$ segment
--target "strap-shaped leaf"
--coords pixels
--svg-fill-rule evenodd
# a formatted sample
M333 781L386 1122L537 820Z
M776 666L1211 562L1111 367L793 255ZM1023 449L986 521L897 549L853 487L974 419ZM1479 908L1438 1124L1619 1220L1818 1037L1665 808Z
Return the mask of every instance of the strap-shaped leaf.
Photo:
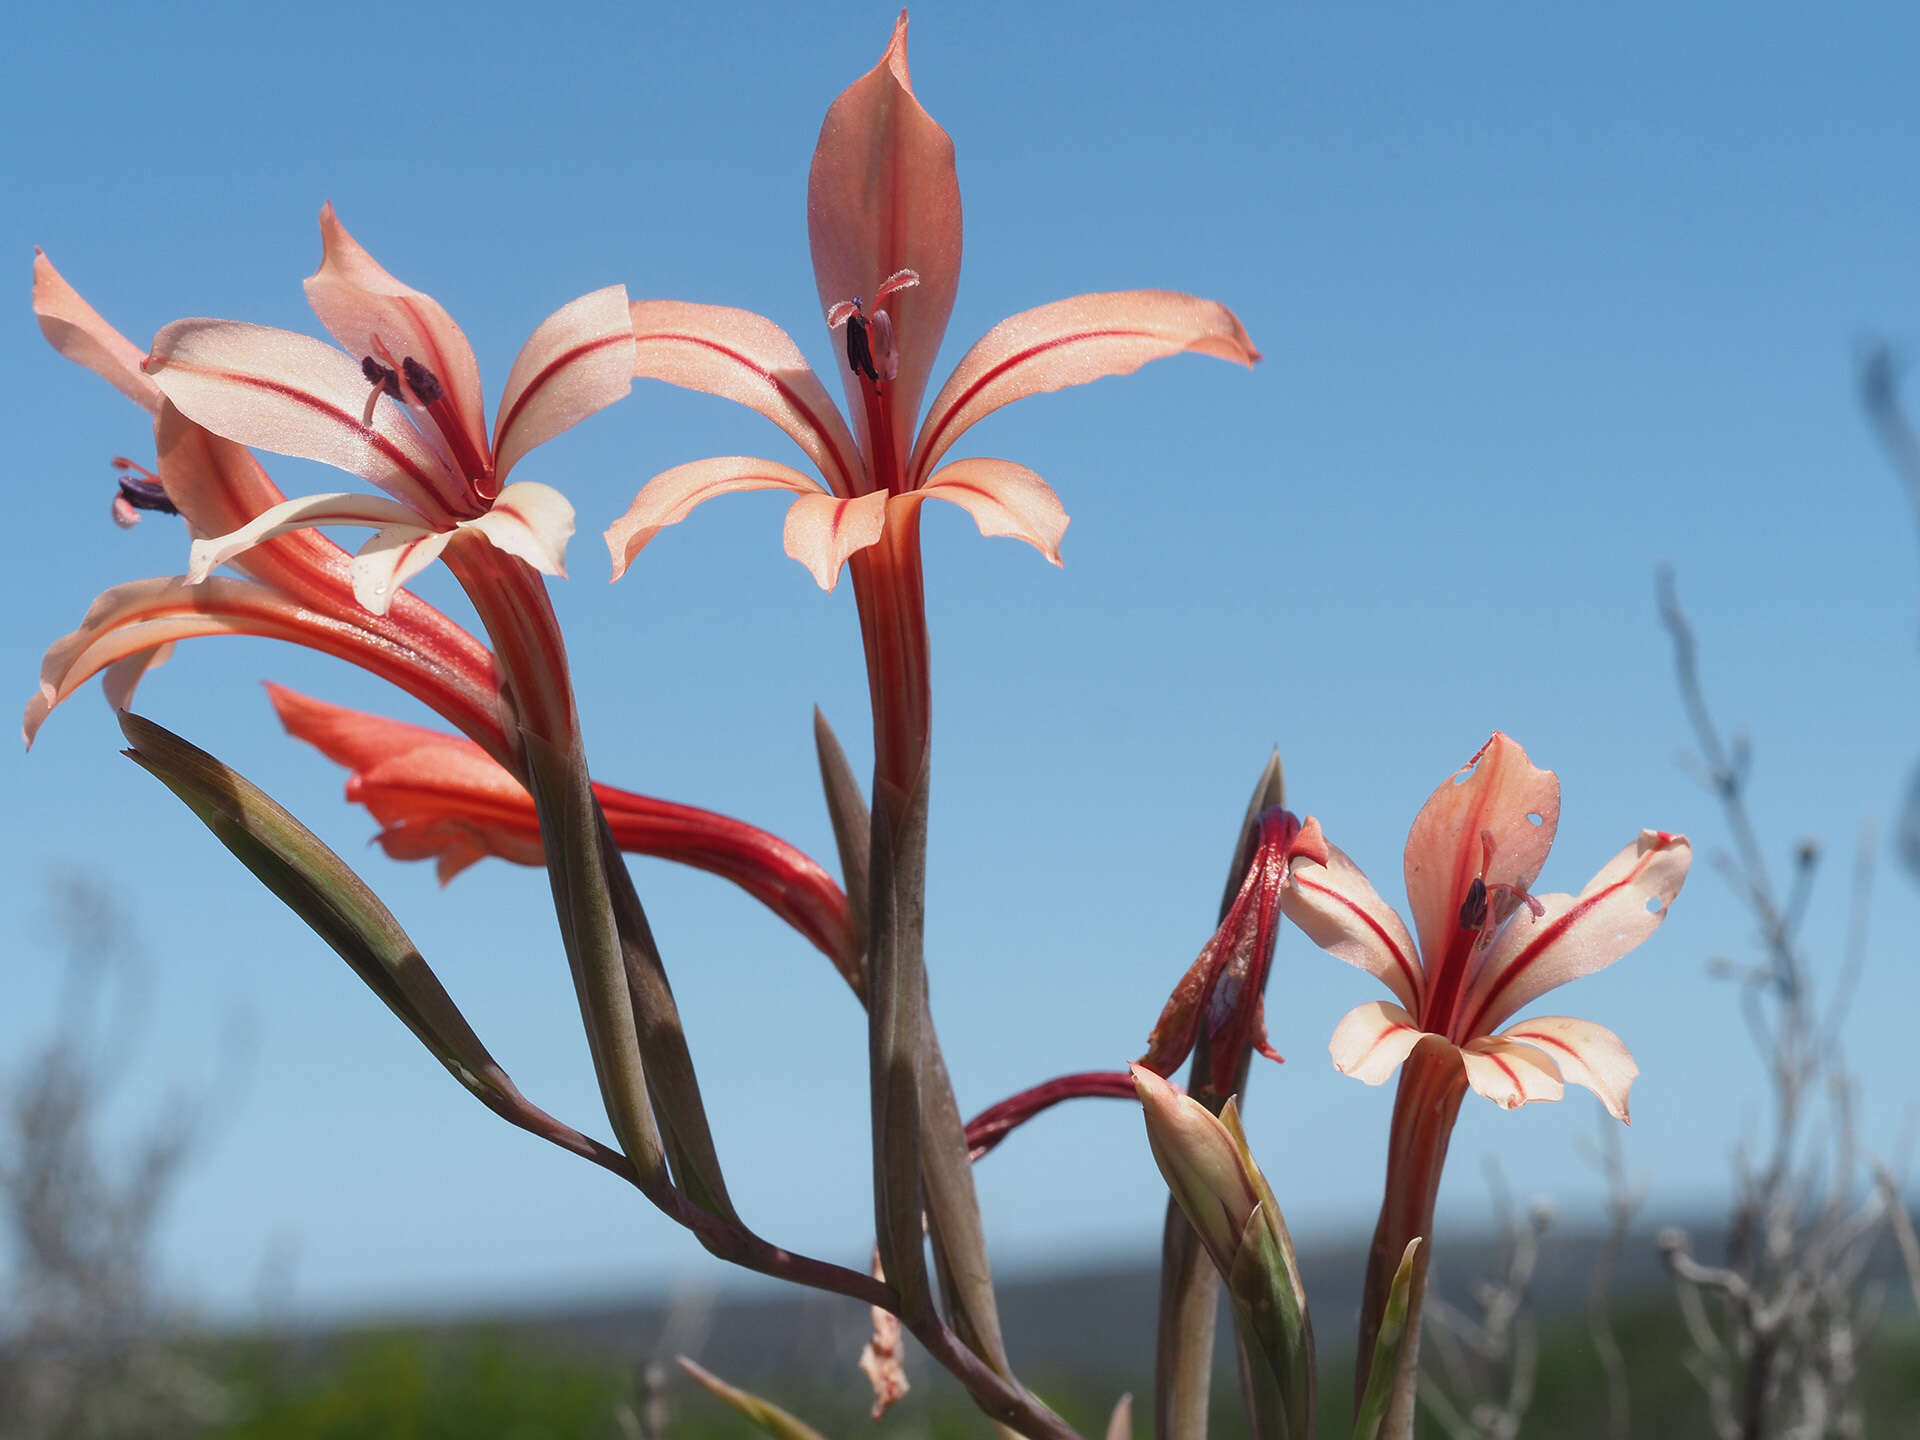
M130 747L124 753L174 792L240 861L330 946L461 1083L485 1100L519 1096L392 914L364 882L342 860L271 797L222 762L154 722L123 709L118 719Z
M745 1390L727 1383L684 1356L677 1356L677 1360L682 1369L699 1385L734 1409L776 1440L825 1440L820 1433L780 1407Z
M849 903L856 962L864 983L858 988L863 1001L869 917L869 869L871 820L863 791L834 732L817 706L814 712L814 735L825 797L841 865L842 881Z

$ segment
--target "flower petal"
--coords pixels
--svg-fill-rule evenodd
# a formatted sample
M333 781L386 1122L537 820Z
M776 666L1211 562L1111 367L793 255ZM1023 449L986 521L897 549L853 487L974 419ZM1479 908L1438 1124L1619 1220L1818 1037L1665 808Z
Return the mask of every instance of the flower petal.
M1142 290L1084 295L1038 307L1000 322L967 352L929 407L909 469L909 478L927 474L963 431L988 414L1017 399L1134 371L1151 361L1191 350L1251 366L1260 357L1234 313L1214 302L1171 291Z
M1339 1022L1328 1046L1335 1068L1370 1085L1380 1085L1396 1071L1414 1047L1427 1037L1409 1012L1396 1004L1376 1001L1354 1008Z
M116 711L129 707L139 684L147 673L170 659L175 647L173 642L168 641L113 663L106 668L103 678L103 694L109 706Z
M1534 1047L1497 1038L1479 1038L1460 1049L1470 1085L1474 1090L1508 1110L1530 1102L1560 1100L1565 1088L1555 1062Z
M350 571L354 595L359 604L376 617L387 614L396 596L411 579L437 559L457 532L433 530L420 525L415 517L414 521L382 527L364 543L351 562Z
M836 100L825 116L809 175L808 224L817 287L823 312L842 301L874 297L882 283L905 268L917 272L920 284L889 294L884 303L898 348L898 369L888 391L898 455L874 457L860 379L848 367L841 375L865 454L888 468L902 461L957 290L962 248L961 207L951 139L920 105L911 88L906 55L907 17L903 10L881 61Z
M820 493L819 484L793 468L767 460L744 457L718 457L675 467L654 477L641 490L626 513L604 533L613 561L613 580L620 578L641 550L661 529L684 520L700 503L715 496L736 491L783 489L806 495Z
M44 336L62 356L95 372L129 398L149 411L157 411L162 398L160 390L142 368L144 353L110 325L66 282L41 250L35 248L33 306Z
M509 374L498 411L494 449L494 480L498 485L527 452L629 394L634 370L632 329L626 287L617 284L577 298L542 321L522 347Z
M1035 546L1055 567L1062 564L1059 545L1070 521L1055 491L1032 470L1008 461L970 457L943 468L913 493L946 500L969 511L983 536L1012 536Z
M1628 1097L1631 1085L1639 1072L1632 1055L1613 1031L1592 1022L1569 1017L1548 1016L1531 1018L1510 1027L1494 1039L1502 1041L1516 1041L1537 1047L1550 1056L1566 1081L1586 1087L1599 1097L1611 1115L1625 1123L1629 1122Z
M340 525L411 529L423 529L421 516L408 507L384 498L348 492L315 495L288 500L265 511L240 528L223 535L193 540L187 579L192 584L204 580L215 567L280 534L318 525Z
M499 550L519 558L543 574L565 577L565 547L576 529L575 512L569 501L557 490L540 482L512 482L502 491L486 514L461 524L460 530L480 532Z
M440 731L323 702L268 680L264 685L273 708L288 734L309 744L336 763L354 772L369 768L397 754L423 746L460 743Z
M1302 856L1294 861L1289 882L1282 894L1282 910L1311 940L1337 958L1373 974L1388 986L1407 1010L1417 1010L1423 985L1423 974L1414 943L1399 915L1380 897L1350 857L1329 842L1324 866Z
M324 254L320 268L304 282L307 299L321 323L355 362L386 352L396 363L411 357L431 371L451 403L470 453L483 458L487 453L484 402L479 371L470 343L452 317L434 299L400 282L377 263L342 226L329 202L319 214Z
M311 336L240 322L188 318L161 330L146 368L160 388L187 417L231 441L334 466L365 479L430 514L445 506L441 496L466 493L467 480L454 474L393 401L376 404L371 424L361 421L370 387L358 364L344 352Z
M1524 910L1515 915L1487 955L1464 1013L1470 1016L1467 1033L1487 1034L1532 1000L1567 981L1601 970L1645 941L1664 920L1668 908L1681 889L1690 866L1691 850L1687 837L1648 829L1607 863L1578 896L1550 895L1540 897L1545 912L1536 918Z
M1489 889L1504 885L1530 891L1551 846L1557 827L1560 788L1556 774L1533 766L1521 746L1497 731L1461 771L1434 791L1412 825L1405 852L1405 886L1422 953L1437 965L1460 927L1459 908L1474 878L1482 874ZM1494 846L1490 862L1486 859L1484 835L1491 835Z
M814 492L800 495L788 510L784 530L784 551L807 567L823 590L832 592L847 556L877 543L884 529L889 495L883 491L849 499Z
M836 405L787 332L772 322L747 310L671 301L636 301L629 307L636 344L635 375L722 397L753 409L774 422L809 455L836 494L851 496L867 488L860 453Z

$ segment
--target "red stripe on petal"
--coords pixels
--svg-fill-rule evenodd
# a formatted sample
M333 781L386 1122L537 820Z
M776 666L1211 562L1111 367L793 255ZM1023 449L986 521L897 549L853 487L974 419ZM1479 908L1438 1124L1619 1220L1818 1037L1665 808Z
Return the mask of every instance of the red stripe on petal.
M572 347L551 361L536 374L497 423L496 433L504 438L531 401L561 372L590 355L619 344L631 345L633 341L631 331L610 335Z
M1334 889L1320 885L1296 871L1290 881L1295 887L1329 897L1358 918L1375 934L1394 959L1417 999L1421 991L1421 973L1418 966L1407 957L1377 920Z

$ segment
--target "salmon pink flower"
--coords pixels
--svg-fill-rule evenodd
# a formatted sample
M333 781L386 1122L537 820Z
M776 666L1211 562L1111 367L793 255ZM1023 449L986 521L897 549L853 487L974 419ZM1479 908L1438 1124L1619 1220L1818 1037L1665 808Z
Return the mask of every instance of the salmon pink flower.
M1392 990L1396 1001L1364 1004L1341 1020L1329 1046L1337 1069L1375 1085L1400 1070L1388 1148L1387 1175L1363 1290L1355 1394L1361 1397L1398 1268L1411 1240L1431 1240L1435 1201L1453 1126L1467 1086L1506 1107L1561 1098L1567 1080L1591 1089L1614 1117L1628 1120L1628 1092L1638 1068L1617 1035L1593 1022L1566 1017L1537 1017L1500 1029L1518 1010L1565 982L1604 968L1646 940L1658 927L1685 880L1692 854L1686 837L1648 829L1606 864L1579 895L1531 893L1556 833L1560 796L1557 776L1533 766L1519 744L1496 732L1464 768L1435 791L1416 818L1405 848L1405 885L1415 924L1412 933L1346 854L1329 843L1324 860L1298 857L1282 903L1288 918L1333 955L1374 974ZM1406 1331L1379 1434L1401 1440L1413 1434L1420 1317L1431 1244L1420 1246L1407 1293Z
M510 370L491 436L486 427L478 366L463 332L434 300L394 279L345 231L328 205L321 213L323 264L305 283L309 303L339 348L310 336L242 322L182 319L160 331L144 367L153 384L191 420L238 444L320 461L367 479L393 498L330 493L284 501L229 532L195 540L188 578L194 582L273 536L320 525L364 526L376 531L352 561L354 594L369 611L384 613L404 584L460 536L475 537L549 575L564 574L564 546L573 529L573 509L558 491L537 482L507 480L527 452L629 392L633 351L625 288L615 285L572 301L537 326Z
M1554 773L1533 767L1519 744L1497 732L1461 772L1434 792L1414 822L1405 850L1405 881L1419 944L1344 852L1330 845L1325 863L1296 860L1285 911L1323 949L1378 976L1394 992L1395 1002L1371 1002L1350 1012L1336 1029L1330 1049L1337 1069L1375 1085L1385 1081L1424 1037L1435 1037L1457 1051L1471 1087L1506 1108L1561 1097L1565 1080L1591 1089L1617 1119L1628 1119L1628 1090L1638 1069L1619 1038L1599 1024L1565 1017L1540 1017L1500 1030L1513 1014L1553 988L1608 966L1651 936L1684 883L1692 854L1686 837L1648 829L1608 862L1579 895L1530 893L1556 833L1560 785Z
M376 840L396 860L433 859L442 884L488 855L535 867L544 862L536 805L526 787L478 745L462 737L325 703L269 682L268 695L288 733L307 742L350 771L345 798L366 808L382 828ZM735 818L594 782L593 787L617 844L627 852L662 858L722 876L755 897L831 959L858 994L863 989L845 894L820 865L791 844Z
M1219 304L1171 292L1149 290L1079 296L1017 315L996 326L963 358L920 420L921 403L957 291L962 244L960 198L950 137L920 106L909 81L904 11L880 64L841 95L826 117L811 166L808 217L818 294L845 361L839 372L854 423L851 431L787 333L748 311L677 302L641 301L632 306L640 375L719 395L752 407L789 433L818 468L823 484L784 464L738 457L697 462L656 476L607 534L617 578L652 537L710 497L731 491L783 489L798 495L786 519L786 550L830 590L849 555L877 544L885 527L909 524L924 497L945 499L969 511L983 533L1025 539L1056 565L1068 518L1055 492L1031 470L1004 460L971 458L940 466L951 446L973 424L1012 400L1135 370L1150 360L1191 350L1251 365L1259 357L1237 319Z
M508 753L498 702L499 677L488 648L451 619L408 592L399 593L384 614L374 615L354 600L350 556L329 538L310 528L268 539L232 559L241 576L216 576L196 586L182 577L159 577L117 585L96 598L80 628L52 645L43 662L40 689L28 704L23 729L29 745L49 711L94 675L106 671L109 701L123 707L146 670L166 657L175 641L204 635L243 634L289 640L348 660L403 687L498 757ZM142 368L143 352L102 318L41 254L35 259L33 303L45 335L64 356L94 371L155 417L156 472L116 459L113 466L122 472L116 504L179 514L195 538L232 532L285 503L285 497L245 448L210 433L178 412Z

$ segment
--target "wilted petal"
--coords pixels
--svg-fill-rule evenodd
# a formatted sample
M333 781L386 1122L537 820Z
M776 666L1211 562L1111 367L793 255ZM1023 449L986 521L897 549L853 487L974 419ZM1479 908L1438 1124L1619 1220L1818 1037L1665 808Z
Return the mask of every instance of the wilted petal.
M618 580L641 550L661 529L684 520L702 501L729 492L780 489L807 495L820 493L819 484L795 469L775 462L747 457L720 457L675 467L653 478L642 488L628 511L604 533L613 560L613 579Z
M393 400L376 404L371 424L361 421L370 386L357 361L335 347L310 336L242 322L188 318L162 329L146 366L159 387L187 417L231 441L342 468L428 511L441 507L437 496L465 492L466 478L453 475Z
M343 525L381 529L422 529L421 516L410 508L392 500L355 493L330 493L290 499L265 511L240 528L224 535L197 539L192 543L187 580L196 583L206 578L213 569L274 536L312 526Z
M1508 1110L1530 1102L1561 1100L1565 1088L1556 1064L1539 1050L1527 1045L1496 1038L1479 1038L1460 1049L1470 1086L1477 1092Z
M970 513L984 536L1012 536L1035 546L1055 567L1062 564L1059 545L1070 521L1055 491L1031 469L1004 460L975 458L961 460L940 470L914 493L950 501Z
M1645 941L1664 920L1668 907L1681 890L1690 865L1691 849L1686 837L1648 829L1607 863L1578 897L1551 894L1540 898L1545 912L1537 918L1523 911L1515 915L1488 955L1465 1012L1471 1016L1467 1033L1487 1034L1533 999L1568 981L1604 968Z
M1150 361L1190 350L1249 365L1261 358L1235 315L1217 303L1177 292L1145 290L1082 295L1027 311L1000 322L967 352L930 406L909 469L910 478L930 472L951 444L976 421L1014 400L1137 370Z
M881 491L849 500L816 492L800 495L788 510L784 530L785 553L807 567L823 590L832 592L847 556L876 543L884 530L889 496Z
M319 270L304 282L309 303L325 328L355 362L385 352L397 363L411 357L432 372L450 401L471 455L487 454L484 402L479 371L470 343L452 317L430 296L406 286L382 268L340 224L330 203L323 206L320 218L324 256Z
M1295 859L1288 886L1282 893L1282 910L1310 939L1336 957L1374 975L1391 988L1405 1008L1417 1009L1423 983L1421 966L1412 939L1399 915L1379 896L1353 861L1340 848L1327 844L1327 862L1323 865L1306 858Z
M524 344L509 374L498 412L494 450L494 480L499 484L527 452L630 393L633 373L633 338L626 288L616 284L569 302L542 322Z
M836 405L787 332L763 317L742 309L651 299L632 303L630 312L636 344L635 374L728 399L753 409L774 422L810 456L837 495L849 496L865 488L859 451Z
M1405 853L1405 885L1422 952L1437 964L1460 926L1459 905L1484 863L1488 890L1503 885L1530 891L1551 846L1557 826L1561 790L1556 774L1533 766L1521 746L1497 731L1461 771L1434 791L1411 827ZM1490 863L1486 860L1486 835L1494 842Z
M34 264L33 307L44 336L62 356L95 372L130 399L150 411L157 411L162 398L159 388L143 370L144 353L110 325L67 283L44 254L36 247Z
M1629 1122L1628 1101L1630 1087L1639 1072L1632 1055L1614 1032L1595 1023L1568 1017L1544 1016L1521 1021L1493 1038L1500 1041L1518 1041L1537 1047L1552 1058L1565 1081L1581 1085L1598 1096L1611 1115L1623 1122Z
M1379 1085L1391 1076L1424 1036L1410 1012L1392 1003L1375 1001L1356 1007L1341 1020L1329 1042L1329 1052L1337 1070L1371 1085Z
M374 616L387 615L396 596L411 579L437 559L457 532L433 530L420 525L415 517L412 521L380 528L358 551L349 566L353 592L358 603Z
M825 117L809 175L808 222L817 287L823 313L838 302L874 297L882 283L905 268L918 273L919 285L894 292L885 301L898 351L898 368L889 390L895 435L901 460L949 317L958 283L962 248L960 196L950 136L922 109L911 88L906 55L907 17L903 10L882 60L837 99ZM865 453L872 454L860 381L849 369L841 373Z
M575 513L569 501L557 489L538 482L515 482L504 488L486 514L461 524L460 530L480 532L497 548L520 559L544 574L565 577L564 559L566 546L575 529Z

